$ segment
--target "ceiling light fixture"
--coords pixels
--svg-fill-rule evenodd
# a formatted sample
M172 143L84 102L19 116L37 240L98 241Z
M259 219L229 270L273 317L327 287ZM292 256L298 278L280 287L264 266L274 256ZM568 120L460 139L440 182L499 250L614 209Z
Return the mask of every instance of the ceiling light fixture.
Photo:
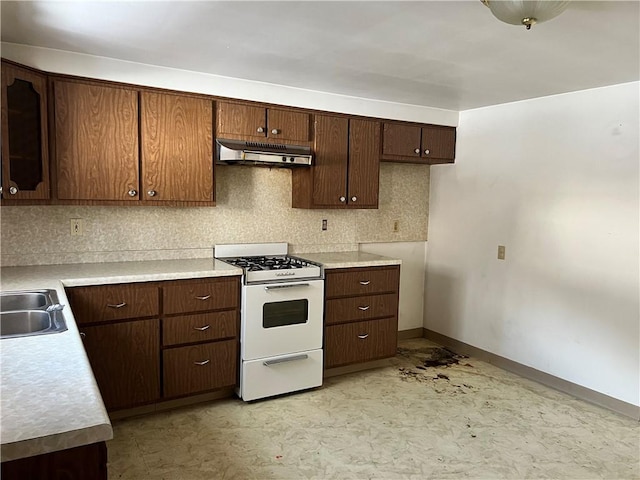
M488 7L496 18L506 23L514 25L525 25L526 29L530 30L532 25L552 19L561 14L569 5L570 1L534 0L481 0L484 5Z

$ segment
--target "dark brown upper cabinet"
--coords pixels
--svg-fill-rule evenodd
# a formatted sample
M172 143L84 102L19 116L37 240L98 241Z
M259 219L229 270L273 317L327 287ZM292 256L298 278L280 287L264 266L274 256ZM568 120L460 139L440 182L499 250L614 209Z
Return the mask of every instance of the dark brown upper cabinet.
M456 127L428 125L417 125L387 122L383 126L383 143L382 160L409 163L435 164L454 163L455 159Z
M141 91L141 165L142 171L141 196L145 201L156 202L167 200L176 201L210 202L214 200L213 151L213 102L209 99L153 92Z
M292 207L297 208L378 208L380 133L380 124L374 121L343 117L316 115L314 134L314 156L313 165L309 168L297 168L292 171Z
M48 148L47 113L47 75L37 73L29 69L22 68L2 61L1 85L2 89L1 126L2 138L2 197L6 200L46 200L50 198L50 186Z
M294 142L310 142L310 114L286 108L281 109L269 108L230 102L218 102L217 136L223 138L246 140L268 139L274 142L282 140L289 143Z

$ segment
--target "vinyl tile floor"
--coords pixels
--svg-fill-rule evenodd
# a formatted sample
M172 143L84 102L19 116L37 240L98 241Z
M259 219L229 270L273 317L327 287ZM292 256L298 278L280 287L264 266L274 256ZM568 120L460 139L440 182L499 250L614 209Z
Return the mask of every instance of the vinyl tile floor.
M640 479L640 424L634 420L584 402L472 358L458 358L458 365L424 367L426 359L432 359L435 345L421 338L400 342L398 354L387 366L326 379L322 388L251 403L234 398L114 422L114 439L108 443L109 479L137 480L272 479L452 479L465 478L488 479Z

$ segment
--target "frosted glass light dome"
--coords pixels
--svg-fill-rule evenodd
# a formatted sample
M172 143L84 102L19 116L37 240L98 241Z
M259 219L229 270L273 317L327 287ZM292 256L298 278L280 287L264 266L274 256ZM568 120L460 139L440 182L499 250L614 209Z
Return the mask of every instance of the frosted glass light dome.
M494 16L503 22L514 25L525 25L528 30L532 25L552 19L561 14L568 6L571 1L531 0L481 0L485 5L489 7Z

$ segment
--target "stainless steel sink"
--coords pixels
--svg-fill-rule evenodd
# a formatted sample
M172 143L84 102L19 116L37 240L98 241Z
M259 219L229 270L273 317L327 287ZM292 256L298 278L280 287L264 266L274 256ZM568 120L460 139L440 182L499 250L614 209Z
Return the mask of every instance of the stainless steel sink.
M67 328L62 311L64 306L59 304L55 290L36 290L32 291L17 291L0 293L0 338L7 338L65 332Z

